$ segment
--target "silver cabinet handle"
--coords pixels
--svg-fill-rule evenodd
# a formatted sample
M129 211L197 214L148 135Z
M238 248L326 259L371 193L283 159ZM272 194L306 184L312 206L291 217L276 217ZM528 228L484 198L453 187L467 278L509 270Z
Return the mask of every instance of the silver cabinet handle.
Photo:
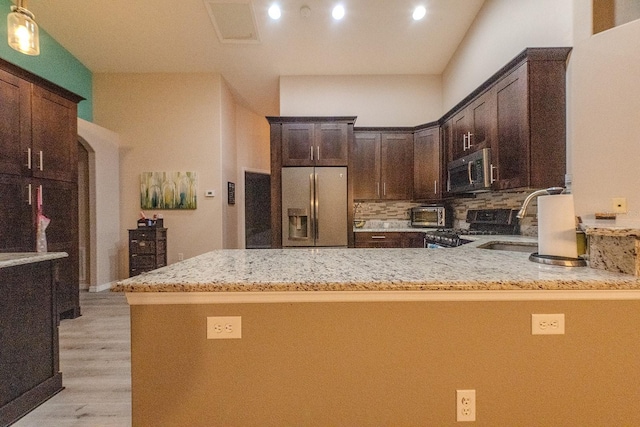
M319 162L320 158L320 148L321 147L317 146L317 159Z
M310 158L312 162L314 159L313 146L310 146Z
M383 196L386 196L386 182L384 182L383 185Z
M471 138L473 135L472 133L468 132L467 135L468 135L467 140L467 149L469 149L470 150L472 146L471 142Z
M494 170L498 170L497 169L492 163L490 166L490 183L492 184L498 179L494 178Z
M386 239L386 236L382 235L374 235L370 237L373 239Z
M32 204L32 185L30 184L28 184L28 196L27 200L26 200L29 206L33 205Z
M437 180L434 180L434 194L437 194Z
M27 166L30 171L32 168L31 148L28 148L27 151Z
M466 151L467 149L466 141L467 137L467 136L465 133L463 136L463 151Z
M380 184L378 181L376 184L376 196L380 197Z
M39 170L42 171L43 171L43 152L41 149L39 152Z

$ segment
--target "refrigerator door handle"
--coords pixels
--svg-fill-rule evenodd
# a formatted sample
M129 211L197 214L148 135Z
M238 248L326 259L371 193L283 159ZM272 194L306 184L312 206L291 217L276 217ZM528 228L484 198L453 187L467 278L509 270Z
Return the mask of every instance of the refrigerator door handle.
M310 222L309 226L311 232L309 237L313 240L315 237L315 197L314 174L310 172L309 177L309 192L310 190L309 199L310 208L309 212L310 218L309 217Z
M315 233L314 235L316 240L317 241L319 237L319 223L318 219L319 207L318 208L319 203L318 192L319 194L318 174L314 172L314 191L315 191L314 210Z

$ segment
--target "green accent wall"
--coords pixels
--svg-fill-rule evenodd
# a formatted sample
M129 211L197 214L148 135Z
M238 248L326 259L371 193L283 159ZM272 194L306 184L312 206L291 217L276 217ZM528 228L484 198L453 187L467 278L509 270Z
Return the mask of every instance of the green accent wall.
M7 16L13 3L9 0L0 0L0 57L14 64L85 98L78 105L78 117L88 121L93 121L92 78L92 72L40 27L40 55L34 57L22 54L10 48L7 42ZM37 23L39 16L34 16Z

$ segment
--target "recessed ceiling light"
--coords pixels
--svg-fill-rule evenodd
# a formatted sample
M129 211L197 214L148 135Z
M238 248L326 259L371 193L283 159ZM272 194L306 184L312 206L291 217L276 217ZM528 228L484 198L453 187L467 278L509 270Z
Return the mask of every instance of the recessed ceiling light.
M277 4L273 4L268 10L268 14L270 17L271 18L275 20L279 19L281 16L281 12L280 8Z
M423 6L417 6L414 10L413 15L413 19L416 20L420 20L424 18L426 14L426 8Z
M343 6L342 5L338 5L333 8L332 13L333 18L337 20L341 20L345 15L345 10Z

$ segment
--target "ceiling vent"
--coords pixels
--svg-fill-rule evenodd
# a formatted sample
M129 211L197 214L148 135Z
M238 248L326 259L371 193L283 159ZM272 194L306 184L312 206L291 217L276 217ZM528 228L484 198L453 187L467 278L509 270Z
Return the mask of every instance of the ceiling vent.
M248 0L203 0L206 6L210 17L218 37L221 43L257 43L260 41L256 23L256 19L252 3Z

